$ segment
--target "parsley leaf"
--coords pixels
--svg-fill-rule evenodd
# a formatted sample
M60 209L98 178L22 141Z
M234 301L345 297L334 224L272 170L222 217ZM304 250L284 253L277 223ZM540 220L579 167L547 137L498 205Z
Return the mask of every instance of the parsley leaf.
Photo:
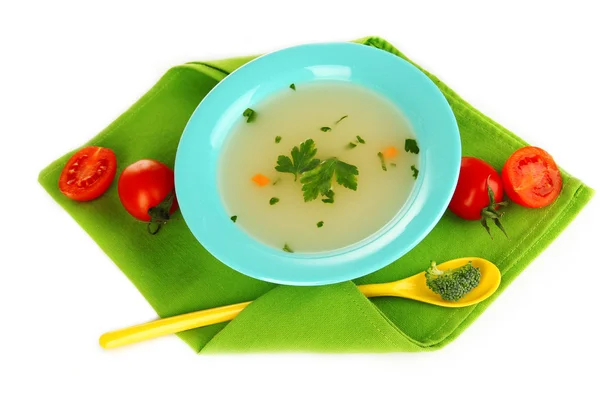
M275 143L277 143L277 144L281 142L282 137L280 136L276 136L275 139Z
M385 164L385 159L382 152L378 152L377 156L379 157L383 171L387 171L386 162Z
M302 187L305 202L315 200L320 194L328 198L323 200L331 200L333 203L333 192L331 189L333 179L335 174L335 179L338 184L352 190L357 190L357 180L358 170L356 166L345 163L335 158L331 158L322 162L315 168L303 174L301 178Z
M276 197L272 197L269 202L270 205L274 205L278 203L279 202L279 198Z
M417 144L416 140L412 139L406 139L405 142L405 150L406 152L410 152L418 155L420 150Z
M338 119L335 123L336 125L349 116L347 115L342 116L339 120Z
M332 130L330 127L324 126L325 127L321 127L320 130L323 132L328 132Z
M315 225L319 228L321 228L324 224L324 222L322 221L320 221Z
M235 215L230 218L232 222L236 223L234 222L236 222L238 217L236 216L238 215Z
M347 146L350 149L354 149L352 148L358 147L356 146L358 145L353 142L349 142Z
M295 91L296 89L296 87L294 83L293 83L291 84L290 84L289 88Z
M365 144L366 143L364 139L357 135L356 137L358 142L361 144Z
M289 247L287 243L285 243L283 249L283 251L290 253L291 253L295 252Z
M335 191L334 193L333 190L330 189L329 191L324 194L325 199L322 199L322 202L328 204L333 204L334 202Z
M256 118L256 112L250 108L248 108L242 113L243 117L246 117L246 122L249 123L253 122Z
M318 166L321 160L314 158L317 152L314 141L312 139L308 139L292 149L291 154L292 158L282 155L279 156L277 160L277 164L275 168L278 172L290 173L294 174L296 181L298 176L298 175L311 170Z
M416 165L411 165L411 169L413 173L413 178L416 179L417 179L419 171L415 166Z

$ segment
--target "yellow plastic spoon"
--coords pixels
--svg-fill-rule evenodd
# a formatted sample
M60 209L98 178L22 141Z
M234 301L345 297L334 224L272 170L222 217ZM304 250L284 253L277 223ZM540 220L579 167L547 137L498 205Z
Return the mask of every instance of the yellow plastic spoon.
M482 258L466 257L445 262L436 267L441 270L456 268L464 265L471 261L472 265L480 269L481 275L480 284L461 299L455 302L443 301L440 296L432 292L426 285L425 273L423 272L398 281L387 283L362 285L357 287L367 297L373 297L390 296L406 298L445 307L465 307L481 302L493 294L499 286L501 279L501 273L494 264ZM246 302L214 308L162 319L106 333L101 336L99 340L101 346L106 349L114 348L170 334L232 320L251 302Z

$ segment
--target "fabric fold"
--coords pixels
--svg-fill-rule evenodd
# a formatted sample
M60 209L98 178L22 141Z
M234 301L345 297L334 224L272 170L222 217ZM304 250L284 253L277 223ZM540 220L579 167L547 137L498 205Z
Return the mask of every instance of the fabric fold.
M340 284L317 287L303 287L281 286L272 290L255 301L224 329L213 338L203 350L203 353L242 352L271 352L275 351L296 352L386 352L398 351L412 352L421 350L421 347L397 329L379 311L350 281Z

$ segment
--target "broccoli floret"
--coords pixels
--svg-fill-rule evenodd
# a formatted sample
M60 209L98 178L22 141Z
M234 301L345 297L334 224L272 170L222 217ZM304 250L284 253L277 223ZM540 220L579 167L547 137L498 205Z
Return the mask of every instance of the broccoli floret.
M466 265L453 269L443 271L438 269L435 262L432 262L431 267L425 272L426 282L427 286L435 293L440 295L444 301L457 301L468 293L480 283L481 273L479 269L472 266L470 260Z

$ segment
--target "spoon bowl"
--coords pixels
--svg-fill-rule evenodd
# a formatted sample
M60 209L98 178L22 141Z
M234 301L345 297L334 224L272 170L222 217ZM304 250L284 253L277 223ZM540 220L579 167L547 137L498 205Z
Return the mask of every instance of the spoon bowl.
M448 261L436 266L439 270L445 270L457 268L465 265L470 261L474 267L479 268L481 275L481 279L479 285L459 300L454 302L444 300L437 294L427 287L426 283L425 272L420 273L398 281L388 283L364 285L358 287L364 295L368 297L375 297L388 296L401 297L440 306L453 308L464 307L479 303L492 295L499 286L501 279L501 274L498 268L491 262L482 258L472 257L466 257Z

